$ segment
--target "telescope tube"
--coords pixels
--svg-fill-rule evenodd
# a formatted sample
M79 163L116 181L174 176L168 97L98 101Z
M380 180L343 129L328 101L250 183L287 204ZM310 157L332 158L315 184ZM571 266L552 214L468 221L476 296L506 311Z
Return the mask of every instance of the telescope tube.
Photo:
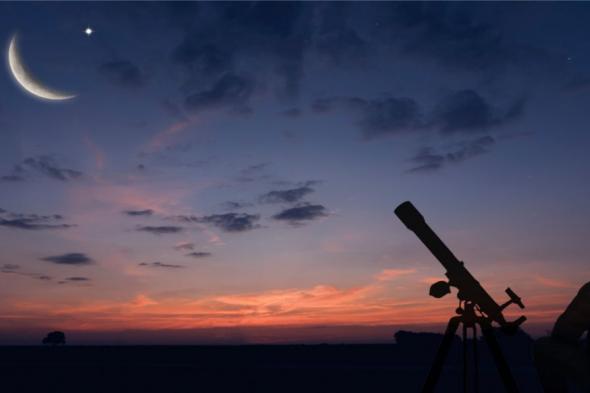
M407 201L399 205L394 211L397 216L406 226L410 231L414 232L417 236L443 266L447 270L446 275L449 279L449 284L456 287L459 291L457 295L459 299L473 302L478 306L480 310L493 320L503 326L507 324L502 312L501 308L470 273L441 240L428 225L420 213L411 202Z

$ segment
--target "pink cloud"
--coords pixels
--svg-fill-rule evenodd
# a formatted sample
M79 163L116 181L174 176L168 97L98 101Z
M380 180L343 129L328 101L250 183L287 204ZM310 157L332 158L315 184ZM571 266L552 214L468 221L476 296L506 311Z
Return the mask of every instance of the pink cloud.
M100 171L104 168L106 159L105 160L105 155L102 149L92 140L90 136L85 135L83 140L86 146L91 152L94 157L96 169Z
M375 279L379 281L390 281L406 275L415 273L417 271L414 269L385 269L378 273L375 277Z
M164 145L191 126L196 124L201 119L195 116L190 118L181 120L171 124L163 130L157 133L150 140L147 144L145 148L145 152L152 152L160 150Z
M538 283L547 287L556 288L572 288L576 287L573 283L558 279L546 277L541 275L535 275L535 281Z

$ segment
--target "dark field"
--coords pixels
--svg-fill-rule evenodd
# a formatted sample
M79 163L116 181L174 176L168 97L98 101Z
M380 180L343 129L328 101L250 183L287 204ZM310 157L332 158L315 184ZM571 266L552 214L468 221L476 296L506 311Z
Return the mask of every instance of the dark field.
M29 392L303 392L419 392L434 355L438 337L428 337L417 345L406 343L386 345L304 345L282 346L116 346L0 347L0 373L6 393ZM541 392L526 348L513 346L506 356L523 392ZM451 353L439 385L439 392L461 392L461 369L458 341ZM481 354L481 392L503 392L500 381L486 351Z

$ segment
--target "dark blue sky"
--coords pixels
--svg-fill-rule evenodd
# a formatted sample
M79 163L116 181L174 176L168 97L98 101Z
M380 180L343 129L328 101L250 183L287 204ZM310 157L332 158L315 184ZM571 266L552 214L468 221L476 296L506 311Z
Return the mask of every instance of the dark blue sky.
M45 86L77 95L71 100L51 102L30 96L14 79L8 66L0 75L0 297L0 332L7 342L26 329L58 328L95 334L122 329L190 329L246 326L250 329L321 324L329 326L430 326L444 321L455 302L427 298L428 283L443 274L442 268L391 213L398 202L412 200L442 237L500 301L508 284L528 302L531 330L543 331L588 277L587 260L590 211L588 109L590 94L590 6L584 3L57 3L0 3L0 37L7 46L16 33L19 53L30 75ZM88 25L95 31L88 37L83 31ZM252 341L268 339L263 332Z

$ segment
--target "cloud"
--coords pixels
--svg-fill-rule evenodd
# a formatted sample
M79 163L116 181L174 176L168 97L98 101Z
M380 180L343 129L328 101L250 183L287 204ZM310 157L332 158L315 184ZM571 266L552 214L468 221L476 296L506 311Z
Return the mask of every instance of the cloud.
M146 82L146 76L141 71L138 66L127 60L120 60L116 61L112 61L101 64L98 68L99 72L112 84L125 88L135 89L144 86Z
M413 98L405 97L390 97L374 99L366 99L358 97L339 97L319 98L313 101L311 105L312 110L317 113L327 113L341 108L352 113L355 118L355 123L366 140L405 133L437 130L444 134L480 132L499 127L517 119L522 115L526 101L522 99L515 100L504 108L499 108L491 104L479 93L470 89L454 91L440 100L434 107L430 114L426 115L420 105Z
M587 91L590 87L590 77L583 75L577 75L572 77L562 86L562 90L569 93L582 92Z
M192 94L186 97L185 102L185 106L190 110L194 112L198 112L209 109L215 109L223 107L229 107L233 112L240 113L247 113L251 111L248 105L249 100L254 91L255 84L253 79L231 73L227 73L222 76L209 88Z
M4 175L0 177L1 182L2 181L11 182L15 182L24 181L25 179L22 175L12 174L10 175Z
M409 169L408 172L426 172L441 169L446 162L446 156L443 154L436 153L433 148L428 147L420 150L415 156L410 159L415 165L415 166Z
M318 98L313 100L311 104L311 109L313 112L321 114L330 112L335 109L338 100L334 98Z
M171 117L177 120L189 120L180 106L168 98L163 98L160 103L163 110Z
M64 284L71 284L69 283L75 284L79 284L76 286L87 286L91 285L89 284L92 280L90 278L81 276L70 276L72 277L67 277L62 280L57 282L57 284L63 285Z
M294 226L302 225L304 222L314 220L328 215L327 210L323 205L314 205L307 203L298 206L286 209L273 216L273 219L281 221L285 221Z
M26 158L20 163L13 166L12 173L0 177L0 180L7 182L13 182L24 181L32 173L36 173L52 179L63 181L70 181L82 177L82 172L72 169L61 167L53 156L47 155L40 155Z
M253 206L253 204L248 202L238 201L227 201L222 204L224 210L236 210Z
M503 113L494 108L479 94L473 90L460 90L446 97L437 105L432 121L434 126L445 133L482 131L494 127L502 125L515 119L522 114L524 106L524 100L519 100L511 104Z
M26 171L22 164L17 164L13 166L12 173L7 175L3 175L0 179L1 181L6 182L18 182L26 180Z
M177 250L193 250L195 246L195 244L193 243L186 242L184 243L180 243L174 246L174 249Z
M293 203L298 202L304 198L307 195L315 191L315 189L311 187L311 183L306 183L305 185L298 187L290 189L282 190L276 190L270 191L266 193L259 198L261 202L266 203Z
M195 258L203 258L208 257L212 255L210 252L192 252L188 254L185 255L187 256Z
M9 227L27 230L32 230L55 229L61 229L70 228L76 225L64 224L54 224L38 223L38 220L27 218L12 219L8 219L0 218L0 226Z
M33 278L38 280L47 281L52 279L51 277L46 275L35 273L25 272L21 270L21 265L7 263L0 266L0 273L10 274L14 274L28 277Z
M0 208L0 226L19 229L28 230L62 229L74 227L76 225L61 223L63 217L57 214L49 215L28 214L16 213L10 213Z
M182 265L172 264L168 264L160 262L144 263L146 262L142 263L139 263L139 266L149 267L158 268L164 268L173 269L184 268L184 266Z
M303 75L303 65L304 51L310 46L311 30L311 24L313 8L307 4L293 2L295 3L234 3L227 5L222 23L230 24L234 29L223 29L228 31L227 39L241 44L236 51L252 58L252 56L260 57L264 62L259 64L262 72L272 72L279 77L280 84L277 88L277 94L286 97L292 97L298 95L299 85ZM269 69L265 69L267 65L270 65Z
M231 53L210 41L203 40L203 37L195 34L185 36L179 45L173 50L172 57L173 61L186 67L189 72L204 75L214 75L231 70L233 66L233 57Z
M30 157L23 160L22 165L15 168L21 168L21 172L26 172L26 169L30 169L53 179L63 181L68 181L76 179L82 176L81 172L76 170L60 167L56 162L54 157L43 155L42 156Z
M417 271L414 269L385 269L375 276L376 281L390 281L400 277L403 276L414 273Z
M186 152L192 148L191 143L178 143L178 138L193 126L199 122L199 116L187 117L183 117L175 121L154 135L145 146L145 149L138 155L142 158L149 158L150 156L157 159L174 162L171 158L166 155L167 152L176 154Z
M50 262L57 264L68 265L85 265L92 264L94 261L84 253L73 252L75 253L68 253L60 255L54 256L50 256L39 259Z
M415 130L421 127L421 119L420 110L418 104L411 98L402 97L400 98L389 98L378 100L360 101L355 104L358 108L360 113L357 122L362 131L365 138L370 139L388 134L396 134Z
M239 75L246 69L250 70L254 69L261 78L272 83L271 87L278 96L289 99L297 95L303 74L303 63L305 51L311 47L313 7L300 3L263 4L251 3L219 3L215 7L203 6L196 10L187 10L192 16L174 14L174 25L182 24L186 33L172 52L172 60L186 71L187 78L184 88L195 86L202 87L207 81L225 74ZM236 110L234 102L222 100L217 102L217 106ZM240 103L240 113L246 108Z
M149 216L153 215L154 211L151 209L146 209L144 210L127 210L123 212L125 214L129 216Z
M186 222L193 222L211 224L221 229L226 232L243 232L254 229L259 227L256 223L261 217L257 214L240 213L230 212L232 213L218 214L214 214L200 217L194 216L176 216L176 219Z
M298 108L294 107L289 109L288 109L281 112L282 115L287 117L294 118L301 116L302 112L302 110Z
M64 279L65 281L74 282L86 282L91 281L91 279L87 277L77 276L71 276L73 277L68 277Z
M389 33L387 39L397 44L405 55L414 55L433 58L441 64L455 68L480 71L493 68L497 69L521 61L524 53L532 52L516 44L516 42L505 37L497 26L477 20L473 13L465 12L465 7L456 7L450 4L432 3L398 3L389 5L387 10L383 10L383 26Z
M358 97L333 97L317 99L312 103L312 110L317 113L325 113L330 112L336 109L345 109L352 112L356 119L355 123L361 131L363 136L367 140L387 135L394 135L423 129L425 125L423 119L420 106L414 99L406 97L389 97L369 100Z
M245 168L241 169L238 175L236 180L244 183L253 182L259 180L264 180L270 178L270 175L266 172L271 164L267 162L262 162L264 163L259 163L250 165Z
M421 149L415 156L409 160L415 165L406 172L410 173L423 172L431 172L441 169L446 165L450 163L459 163L471 158L487 153L496 140L490 136L486 136L468 141L457 144L454 148L444 152L438 152L434 149L430 147Z
M37 280L46 281L53 280L50 276L42 274L26 272L21 270L21 266L14 264L5 264L0 267L0 273L9 274L13 274L21 276L32 278Z
M364 60L369 53L368 42L361 37L356 30L348 26L338 26L340 27L330 29L322 33L318 34L315 45L318 52L326 57L331 61L333 65L340 66L347 63Z
M171 234L183 232L184 228L179 226L138 226L136 231L141 231L150 233L158 235L165 234Z
M544 286L552 288L559 288L563 289L572 288L576 288L575 283L569 282L563 280L547 277L538 274L534 276L536 282Z

